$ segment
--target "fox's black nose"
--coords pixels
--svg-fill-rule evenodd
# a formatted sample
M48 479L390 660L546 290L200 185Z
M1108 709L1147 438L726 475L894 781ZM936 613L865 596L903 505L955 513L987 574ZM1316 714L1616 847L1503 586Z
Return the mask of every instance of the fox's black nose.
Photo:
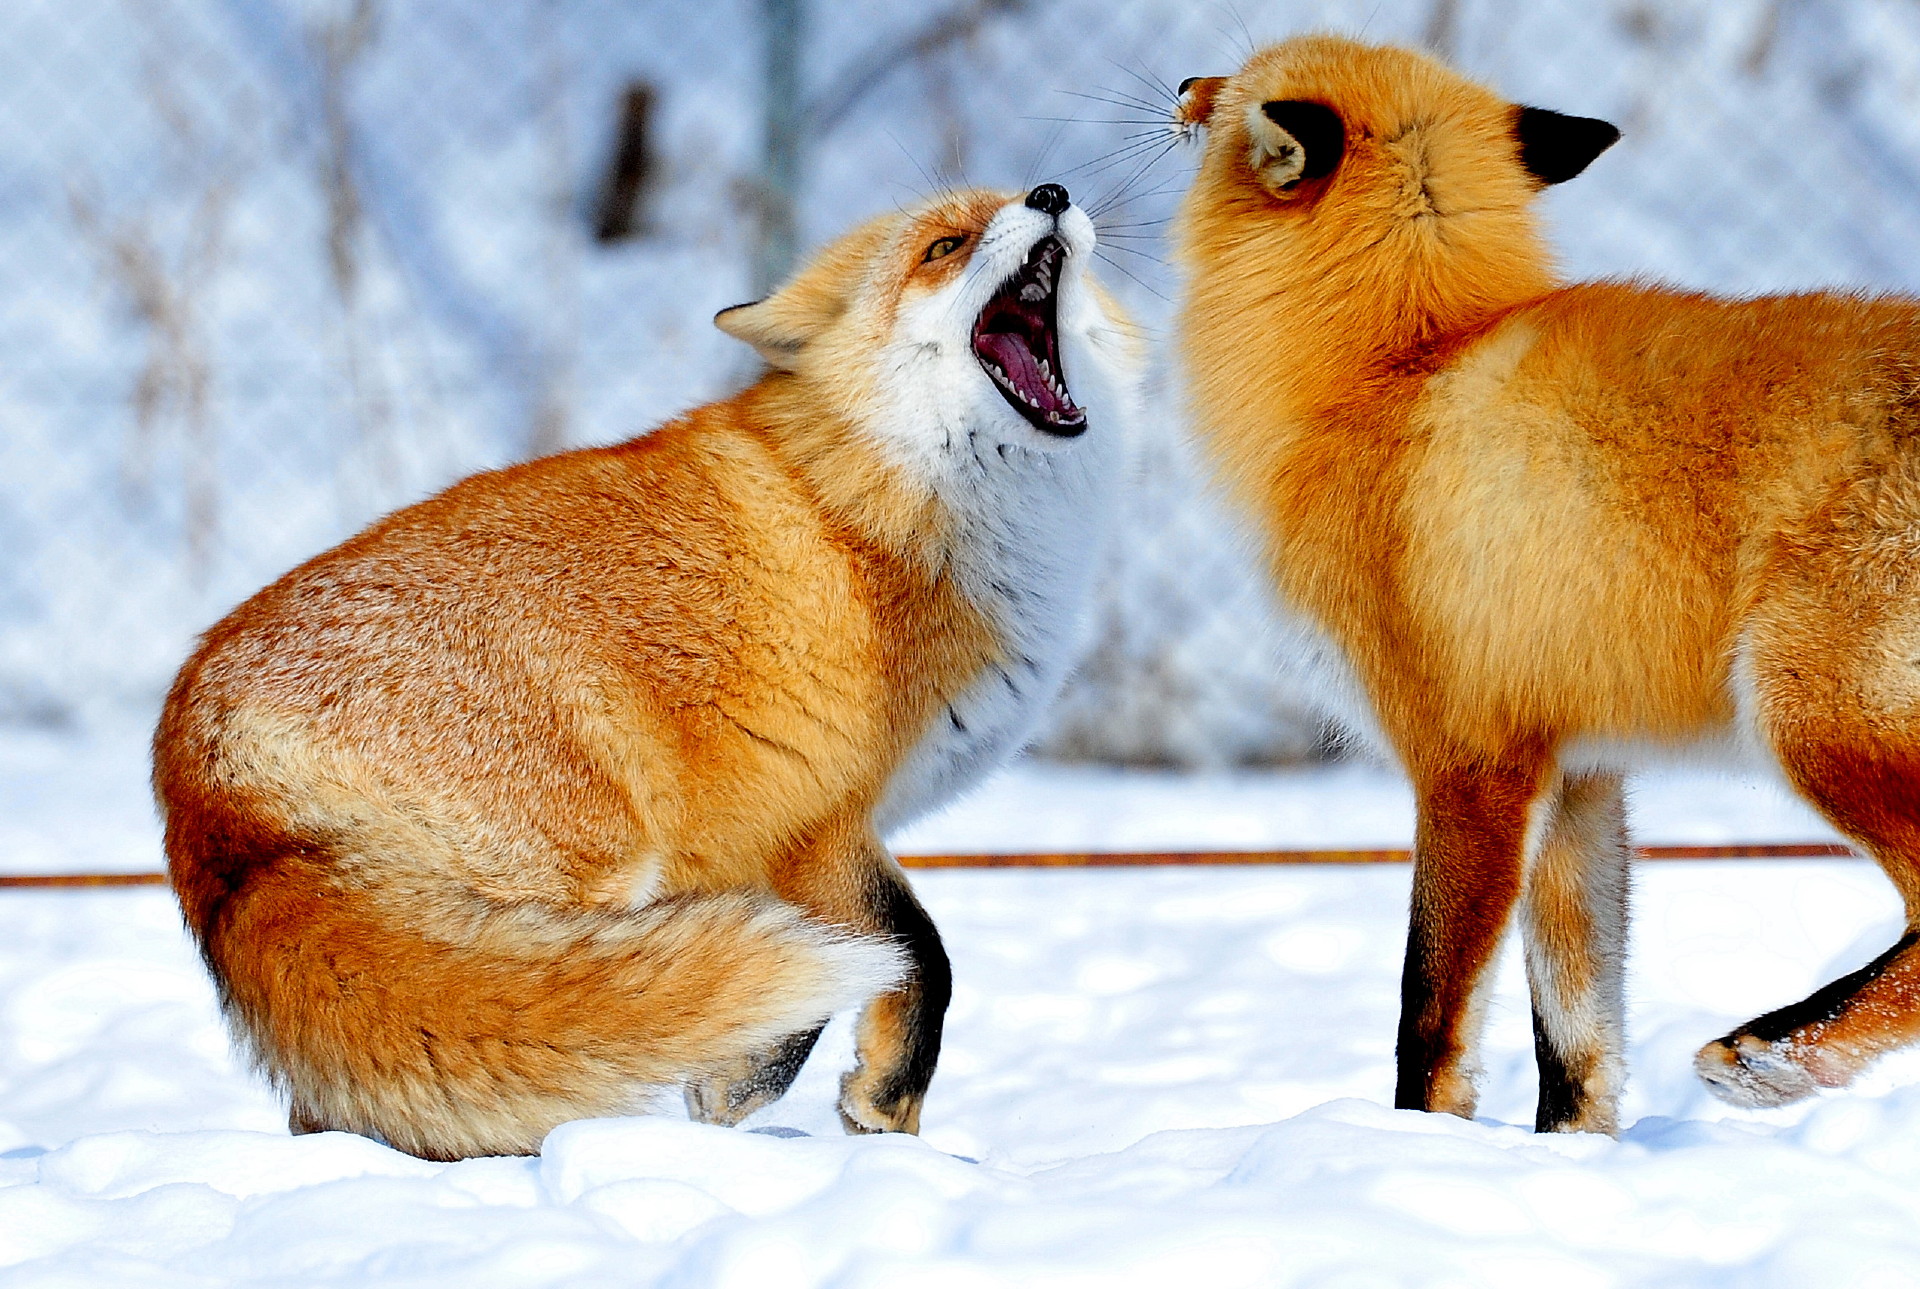
M1061 214L1069 207L1071 199L1066 189L1060 185L1053 183L1046 183L1033 188L1026 197L1024 204L1028 207L1056 217Z

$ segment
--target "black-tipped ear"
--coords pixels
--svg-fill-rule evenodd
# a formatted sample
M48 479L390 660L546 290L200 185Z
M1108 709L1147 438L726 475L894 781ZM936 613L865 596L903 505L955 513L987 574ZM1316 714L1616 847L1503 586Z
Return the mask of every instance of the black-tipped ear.
M1261 110L1263 115L1297 142L1304 154L1302 167L1297 177L1308 180L1323 178L1338 166L1344 151L1344 128L1342 120L1334 110L1321 103L1301 100L1280 100L1263 103Z
M1557 184L1577 176L1596 158L1620 138L1620 130L1604 120L1569 115L1542 108L1521 105L1515 113L1514 131L1520 146L1520 158L1525 169L1544 184Z
M1173 119L1178 125L1203 126L1208 124L1213 112L1218 93L1227 78L1219 77L1188 77L1181 81L1177 90Z

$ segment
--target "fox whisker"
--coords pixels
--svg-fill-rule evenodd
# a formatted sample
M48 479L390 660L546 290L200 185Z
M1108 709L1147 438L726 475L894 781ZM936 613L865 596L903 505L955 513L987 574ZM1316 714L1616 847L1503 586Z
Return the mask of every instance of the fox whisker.
M1156 75L1149 73L1143 74L1140 70L1110 58L1107 62L1116 69L1140 82L1153 95L1162 101L1166 109L1170 111L1179 104L1179 95L1174 89Z
M1152 113L1162 112L1162 105L1128 96L1111 97L1080 91L1064 90L1060 92L1069 96L1128 110L1134 110Z
M1120 273L1163 302L1172 303L1169 297L1106 253L1105 249L1096 247L1094 254L1115 271Z
M1175 145L1170 142L1147 154L1127 175L1117 187L1097 200L1090 208L1090 214L1096 219L1122 201L1128 199L1130 190L1146 176L1167 154Z
M1163 136L1158 138L1138 139L1064 172L1070 175L1076 174L1097 175L1127 164L1140 155L1160 151L1172 146L1171 142Z

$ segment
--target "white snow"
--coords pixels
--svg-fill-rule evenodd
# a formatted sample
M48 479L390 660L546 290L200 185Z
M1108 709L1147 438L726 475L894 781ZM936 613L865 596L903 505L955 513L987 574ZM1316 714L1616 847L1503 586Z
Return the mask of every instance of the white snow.
M352 1136L286 1137L278 1105L230 1054L208 983L162 890L0 893L0 1286L33 1285L1318 1285L1899 1285L1920 1283L1920 1060L1897 1060L1810 1106L1760 1113L1719 1106L1689 1074L1695 1045L1868 959L1899 933L1899 901L1870 863L1826 860L1644 864L1637 875L1627 1130L1620 1139L1533 1136L1531 1034L1517 953L1507 955L1490 1024L1482 1118L1473 1122L1388 1110L1407 870L1399 866L1071 871L935 871L914 876L955 960L956 996L921 1139L843 1137L831 1101L851 1041L838 1023L792 1093L739 1130L709 1129L673 1115L567 1124L537 1157L431 1165ZM898 840L918 851L1051 847L1405 844L1411 813L1401 784L1364 766L1189 778L1024 765ZM74 750L54 740L0 740L0 843L9 869L87 858L141 868L157 858L134 747ZM1642 784L1636 811L1643 840L1807 839L1828 834L1775 788L1668 770Z

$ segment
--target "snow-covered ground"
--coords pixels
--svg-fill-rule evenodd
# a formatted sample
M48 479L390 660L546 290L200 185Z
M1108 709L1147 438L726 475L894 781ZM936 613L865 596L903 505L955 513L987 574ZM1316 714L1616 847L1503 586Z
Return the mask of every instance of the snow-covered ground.
M162 890L0 893L0 1285L1178 1285L1920 1285L1920 1060L1881 1067L1862 1088L1786 1112L1734 1112L1712 1102L1687 1071L1696 1044L1869 958L1898 934L1898 901L1872 866L1855 860L1642 865L1631 980L1633 1077L1622 1139L1532 1136L1530 1034L1517 954L1508 957L1490 1028L1484 1113L1477 1123L1387 1110L1407 870L1393 866L1186 870L921 872L915 882L949 943L959 982L922 1139L842 1137L831 1098L850 1040L836 1026L792 1093L739 1131L692 1125L677 1114L563 1126L538 1158L428 1164L347 1135L287 1138L275 1101L232 1059L204 977ZM1411 807L1391 776L1357 766L1189 779L1028 765L898 840L912 850L1405 843ZM76 750L51 738L0 740L0 844L8 868L153 865L157 857L133 743ZM1773 787L1669 771L1646 780L1635 800L1641 836L1651 841L1806 839L1829 834Z

